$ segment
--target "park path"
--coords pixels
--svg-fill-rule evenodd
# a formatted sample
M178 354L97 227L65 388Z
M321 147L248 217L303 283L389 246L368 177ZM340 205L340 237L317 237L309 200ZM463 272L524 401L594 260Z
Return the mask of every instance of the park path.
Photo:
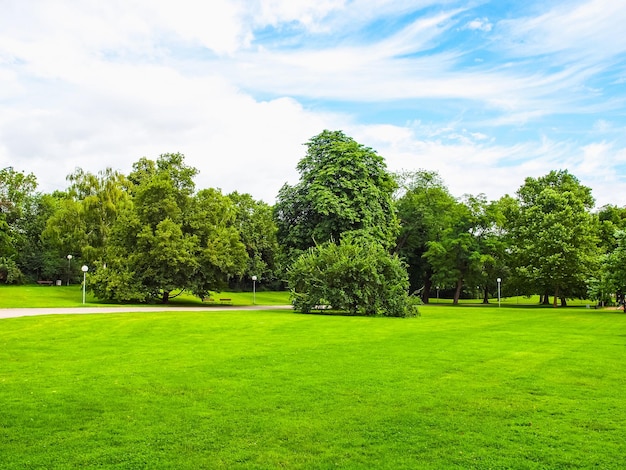
M236 311L249 310L257 311L268 310L283 310L292 309L292 305L258 306L215 306L193 307L182 307L158 305L153 306L129 307L120 306L118 307L79 307L57 308L8 308L0 309L0 319L30 316L68 314L96 314L119 313L150 312L159 312L163 311L168 312L198 312L227 311L232 310Z

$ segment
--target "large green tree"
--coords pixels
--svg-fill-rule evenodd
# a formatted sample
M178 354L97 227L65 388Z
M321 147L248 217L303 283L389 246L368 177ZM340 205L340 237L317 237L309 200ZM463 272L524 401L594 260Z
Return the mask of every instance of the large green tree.
M31 237L40 235L32 233L33 224L39 220L39 212L41 195L35 192L37 187L37 181L34 175L15 170L13 167L7 167L0 170L0 256L4 274L0 273L0 282L16 282L21 280L23 274L32 277L37 277L36 269L27 262L28 250L34 246L34 241Z
M551 172L541 178L527 178L517 193L517 204L510 207L507 217L510 234L510 258L513 265L515 274L528 293L553 294L555 307L559 298L564 304L566 298L583 295L586 291L585 281L593 275L598 258L598 238L595 220L590 211L595 203L590 188L582 185L576 177L564 170Z
M445 231L449 226L452 220L450 216L457 205L457 201L449 192L440 176L435 172L424 170L396 175L401 193L397 201L398 212L401 223L401 229L398 239L396 250L407 262L410 282L412 291L419 291L423 302L428 304L435 281L435 270L432 262L435 258L425 256L431 244L441 242Z
M247 255L235 224L236 210L232 201L217 190L207 189L196 193L193 178L197 173L196 169L186 165L182 154L163 154L155 161L144 158L135 163L129 177L132 200L124 206L115 221L106 250L103 266L93 275L92 288L98 297L123 301L159 300L165 302L186 289L202 297L214 290L226 285L229 277L241 274L245 268Z
M325 130L307 142L307 154L297 165L301 180L294 186L284 185L279 192L275 211L279 242L290 254L289 258L293 259L309 247L331 240L338 242L344 234L356 232L364 236L374 238L388 248L393 246L399 227L392 194L396 186L395 181L387 170L383 158L370 148L364 146L342 132Z
M245 246L248 256L247 266L242 279L237 280L238 287L242 287L242 283L250 282L251 276L255 276L266 285L270 285L281 277L279 262L279 248L277 240L277 228L273 216L273 208L265 202L254 200L250 194L234 192L227 195L233 203L235 208L235 224L239 232L241 239Z
M437 234L437 238L427 242L427 249L423 256L428 260L433 270L433 278L439 285L454 285L453 303L458 304L465 282L477 269L481 261L480 247L475 233L478 223L476 215L467 204L462 201L456 201L442 217L446 221L442 231Z
M474 239L474 252L472 258L471 268L465 280L469 285L478 287L483 293L483 303L488 303L490 296L497 292L497 279L507 277L509 271L506 239L504 211L500 201L488 201L483 193L477 196L466 195L464 202L472 214L473 223L470 232Z
M119 214L130 202L128 191L129 182L124 175L109 168L94 174L78 168L66 178L71 184L66 192L58 195L58 208L50 217L42 234L47 243L56 247L59 257L64 258L69 254L79 258L83 264L103 264L111 230ZM76 269L80 263L75 263Z

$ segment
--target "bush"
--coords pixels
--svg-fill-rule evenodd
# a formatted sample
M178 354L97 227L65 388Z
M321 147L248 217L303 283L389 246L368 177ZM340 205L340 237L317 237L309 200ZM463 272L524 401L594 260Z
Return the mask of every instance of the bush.
M395 255L390 255L380 244L368 239L343 240L340 244L329 242L310 249L299 257L288 272L288 278L294 309L309 314L312 310L324 308L349 312L354 315L379 315L401 317L417 315L417 304L408 297L409 284L407 272L404 263Z
M4 257L0 257L0 282L8 284L21 284L23 281L23 275L16 263L13 259Z

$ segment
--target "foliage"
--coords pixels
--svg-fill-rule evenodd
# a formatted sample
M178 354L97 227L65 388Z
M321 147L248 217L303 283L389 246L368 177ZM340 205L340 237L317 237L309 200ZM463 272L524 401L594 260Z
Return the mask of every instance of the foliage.
M4 260L3 264L4 280L11 278L15 282L21 279L22 272L30 273L30 266L23 263L23 257L28 253L30 228L33 220L37 215L35 209L38 196L35 192L38 184L34 175L14 170L13 167L7 167L0 170L0 256Z
M620 230L626 230L626 208L622 208L612 205L604 205L596 214L598 221L599 243L600 249L605 253L611 252L613 250L617 247L617 239L615 236L616 232Z
M626 230L617 230L614 235L616 248L604 257L601 271L603 283L603 294L614 293L618 296L620 301L624 303L624 307L626 310L626 302L624 302L626 293Z
M11 284L17 284L23 282L23 275L17 264L13 259L5 257L0 257L0 283Z
M311 249L306 253L300 256L290 269L288 275L294 308L304 313L327 306L334 310L346 311L351 314L395 316L399 317L412 316L417 313L415 304L408 300L408 280L404 264L395 256L389 255L382 245L367 240L345 239L338 244L328 242Z
M174 291L188 290L201 297L207 296L210 289L218 289L227 284L229 278L242 273L247 261L247 255L235 224L235 208L232 201L213 188L194 193L193 177L198 171L185 165L181 154L164 154L155 162L143 158L133 166L134 170L129 177L132 199L124 204L113 225L103 261L94 274L92 288L98 297L125 302L133 301L158 300L166 304Z
M337 241L346 233L354 232L377 239L387 248L392 248L399 227L392 196L395 189L395 182L387 170L383 159L371 149L363 146L341 132L325 130L307 143L307 154L297 165L301 180L294 186L284 185L279 192L275 212L278 229L278 239L291 258L317 243L323 243L330 240Z
M476 237L472 233L476 223L475 217L468 206L462 202L455 202L445 215L447 222L437 239L427 242L428 249L423 255L429 262L433 270L433 278L437 283L442 285L451 284L455 286L454 303L458 303L463 285L467 276L475 269L480 260L480 253Z
M450 221L449 215L456 202L437 173L422 170L415 172L406 172L402 174L396 175L402 195L396 203L400 220L401 228L397 244L396 250L407 262L410 282L412 291L419 291L423 302L428 304L433 286L434 268L429 259L425 255L429 248L429 243L440 241L442 232L446 229Z
M572 175L565 171L554 171L541 178L527 178L525 184L517 191L517 205L510 207L507 216L511 239L511 260L520 283L526 287L526 292L554 293L554 306L559 298L584 295L586 291L586 281L594 271L598 259L596 223L590 212L594 202L589 188L585 187Z
M79 168L66 179L71 183L66 193L57 193L55 210L49 216L42 234L43 242L48 249L49 266L60 279L61 270L68 270L66 276L68 280L80 274L79 268L83 263L93 267L105 264L106 252L109 247L109 237L118 216L130 203L130 197L128 193L128 182L122 174L109 168L94 175ZM58 263L65 260L68 255L72 255L76 261L72 263Z
M248 281L254 276L268 287L280 277L278 260L280 251L277 240L277 228L274 220L272 207L262 201L255 201L250 194L241 194L237 192L228 194L228 198L233 202L235 209L235 219L234 224L238 231L242 242L245 246L248 257L247 264L243 277ZM240 287L242 283L241 277L237 282Z

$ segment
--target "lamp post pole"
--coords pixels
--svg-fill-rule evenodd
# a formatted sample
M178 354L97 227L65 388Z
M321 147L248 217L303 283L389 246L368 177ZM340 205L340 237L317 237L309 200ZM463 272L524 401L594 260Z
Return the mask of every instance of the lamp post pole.
M498 292L498 304L499 308L501 304L501 283L502 279L501 278L497 278Z
M67 255L68 263L68 270L67 281L67 285L68 287L70 283L71 265L71 259L74 257L70 254Z
M256 288L256 284L257 276L255 275L252 276L253 286L253 305L255 305Z
M84 275L83 284L83 293L82 302L84 306L86 299L86 273L88 270L88 266L84 265L83 265L81 269L82 270Z

